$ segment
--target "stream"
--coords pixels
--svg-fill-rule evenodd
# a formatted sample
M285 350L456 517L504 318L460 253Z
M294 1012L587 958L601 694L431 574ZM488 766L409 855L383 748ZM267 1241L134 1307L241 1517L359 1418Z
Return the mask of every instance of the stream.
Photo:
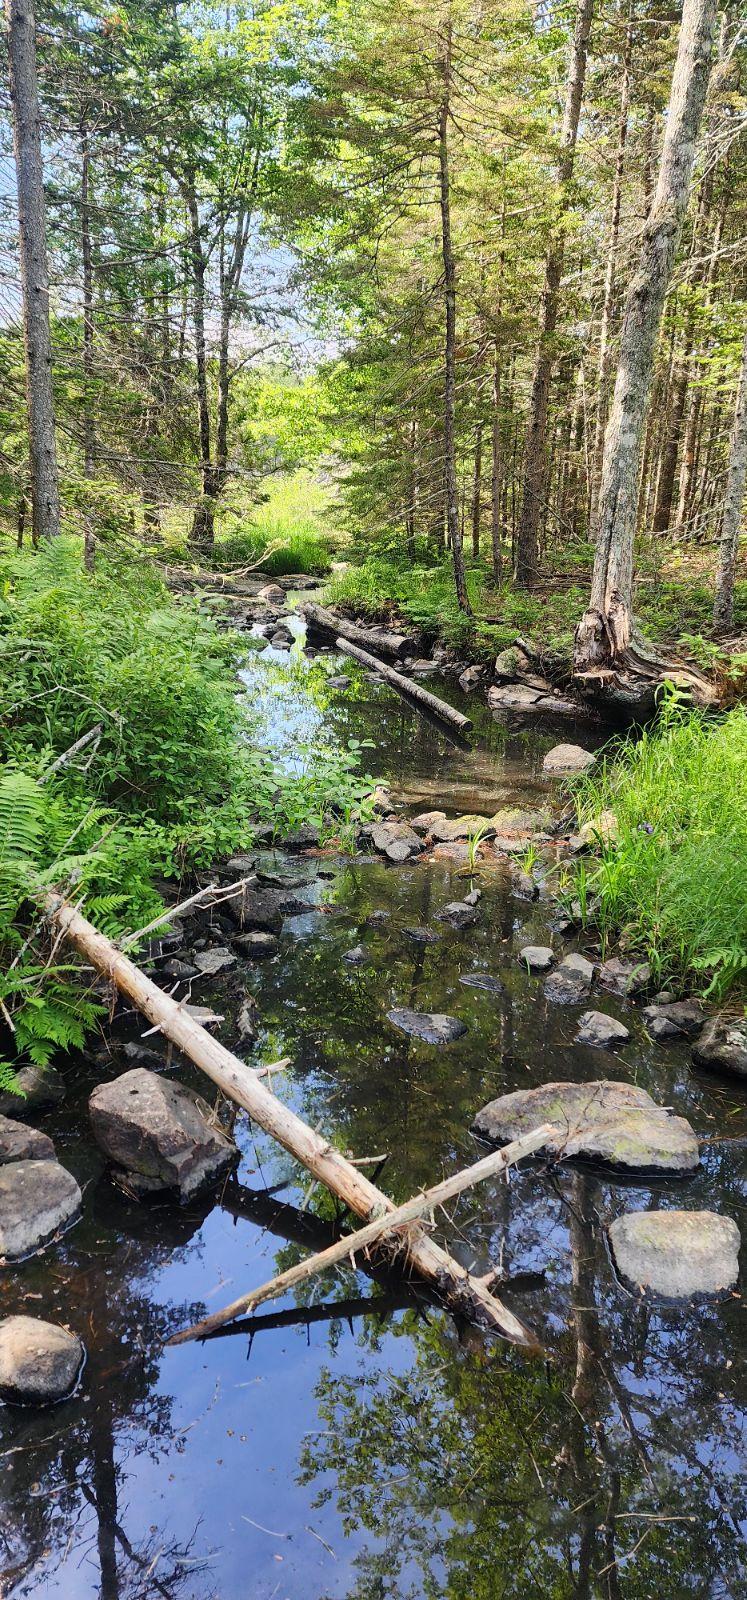
M358 1157L388 1156L378 1181L398 1201L483 1154L468 1130L477 1110L497 1094L558 1079L624 1078L689 1119L703 1143L699 1170L689 1178L620 1177L590 1165L532 1166L469 1191L438 1220L438 1236L477 1273L501 1264L511 1283L498 1292L544 1341L546 1355L531 1360L427 1303L402 1277L346 1273L317 1280L208 1342L163 1350L164 1337L330 1242L334 1205L274 1144L237 1117L241 1164L220 1193L189 1205L132 1203L113 1186L87 1130L86 1100L102 1069L92 1057L62 1062L70 1088L63 1106L39 1120L85 1192L82 1218L49 1250L1 1274L2 1313L23 1312L74 1326L87 1345L88 1361L76 1394L43 1412L0 1406L0 1595L123 1600L160 1595L188 1600L635 1600L720 1599L744 1594L744 1391L737 1350L744 1303L737 1293L704 1304L640 1301L615 1278L604 1227L623 1210L676 1207L723 1211L745 1228L744 1154L747 1119L743 1084L694 1069L687 1044L651 1042L633 1005L606 995L590 1001L626 1021L632 1037L616 1055L572 1043L581 1006L553 1006L516 958L525 943L564 943L552 930L553 902L515 900L502 874L478 871L479 923L461 934L432 919L469 887L458 862L445 858L388 866L377 857L262 853L259 859L311 905L286 921L276 956L194 985L194 998L227 1016L219 1037L235 1044L233 1019L245 989L256 998L261 1026L251 1063L293 1058L275 1092ZM468 705L476 727L465 750L347 660L267 650L252 657L243 678L279 760L297 764L313 742L371 741L364 762L407 811L489 812L506 805L540 807L549 795L541 760L557 733L509 731L436 678L433 690ZM385 1017L393 1005L453 1014L468 1025L456 1043L436 1048L397 1033ZM459 981L479 971L501 979L495 994ZM180 1077L214 1100L203 1076L180 1068ZM369 962L352 969L342 957L361 943ZM411 931L440 927L437 943L416 943ZM121 1034L138 1040L146 1027L130 1017ZM351 678L348 691L328 687L332 672ZM114 1055L111 1077L133 1064Z

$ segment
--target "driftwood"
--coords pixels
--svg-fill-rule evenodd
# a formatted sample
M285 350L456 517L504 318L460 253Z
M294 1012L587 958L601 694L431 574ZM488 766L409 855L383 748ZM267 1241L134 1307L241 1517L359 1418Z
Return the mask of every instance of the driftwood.
M405 635L373 627L366 629L312 602L305 602L298 608L312 628L330 636L336 640L340 635L350 642L375 654L397 659L414 652L416 645L413 639Z
M665 685L670 682L699 709L708 710L717 707L719 694L714 682L696 668L678 658L666 655L644 638L637 627L633 627L628 643L621 651L615 653L610 650L604 660L592 662L574 673L573 686L579 694L609 716L617 715L625 721L646 720L655 715ZM577 653L591 626L602 628L602 615L589 609L576 630Z
M383 679L405 697L412 700L434 718L446 723L460 732L467 732L472 726L471 719L415 682L342 637L336 639L337 648L343 653L356 659L369 668L379 673Z
M166 1343L176 1345L203 1337L251 1310L259 1304L278 1297L291 1288L366 1250L373 1244L386 1238L391 1247L397 1242L389 1238L393 1230L413 1221L488 1177L495 1176L520 1159L537 1151L552 1131L549 1125L543 1125L411 1199L392 1211L387 1211L356 1232L346 1235L322 1251L289 1269L195 1324L171 1337ZM408 1248L407 1236L398 1242Z
M286 1106L261 1082L256 1072L208 1033L185 1009L165 993L57 892L40 888L34 898L46 914L54 931L69 942L97 972L115 985L153 1024L221 1089L340 1199L350 1210L367 1221L396 1209L392 1201L330 1143ZM536 1337L485 1285L427 1236L419 1236L410 1243L409 1258L412 1267L434 1286L452 1309L495 1331L525 1349L536 1351L539 1347Z

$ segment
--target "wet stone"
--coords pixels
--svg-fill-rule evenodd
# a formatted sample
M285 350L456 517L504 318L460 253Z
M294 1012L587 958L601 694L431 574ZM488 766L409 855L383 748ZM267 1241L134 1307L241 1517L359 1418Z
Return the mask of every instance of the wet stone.
M0 1398L7 1402L30 1405L55 1403L70 1394L76 1385L84 1359L84 1348L77 1335L58 1325L23 1315L5 1317L0 1323Z
M568 743L560 743L547 752L543 760L543 768L546 774L573 774L585 771L595 764L596 758L594 753L574 744Z
M459 980L464 986L471 987L496 995L504 993L504 987L499 979L488 973L470 973L461 974Z
M555 955L549 946L530 946L522 947L519 953L519 961L533 974L545 974L555 965Z
M197 966L178 958L170 958L160 966L159 971L160 975L167 978L185 981L195 978L199 970Z
M571 953L561 961L555 971L550 974L543 985L546 998L557 1004L577 1004L583 1001L589 993L594 975L594 965L580 954Z
M437 920L444 922L453 928L459 930L466 928L475 924L477 920L477 913L474 907L464 902L450 902L437 913Z
M254 931L234 936L232 942L235 948L245 957L249 959L264 959L275 954L278 948L278 939L274 934L260 931Z
M240 853L233 856L227 860L222 870L222 874L233 879L240 879L248 876L253 872L255 865L255 856Z
M425 946L438 943L442 936L441 934L434 930L426 928L407 928L403 930L407 937L417 944Z
M139 1192L173 1190L184 1200L217 1182L230 1168L238 1156L234 1145L219 1128L213 1125L209 1106L193 1092L144 1069L135 1069L107 1084L99 1085L88 1099L93 1133L102 1150L117 1167L125 1169L132 1187Z
M387 1011L387 1019L402 1032L434 1045L442 1045L452 1042L467 1032L466 1024L454 1017L444 1014L420 1012L405 1008Z
M279 896L276 892L256 889L247 884L240 893L226 902L227 908L232 918L242 931L261 931L275 934L280 932L283 920L283 912Z
M695 998L668 1004L652 1004L644 1008L642 1015L648 1031L652 1038L658 1040L674 1037L695 1037L701 1030L704 1018L702 1003Z
M450 820L445 818L441 821L434 822L430 830L434 838L440 843L447 843L462 840L467 840L479 832L484 838L491 836L495 832L489 818L483 815L469 814Z
M651 972L649 964L643 961L637 962L614 956L602 963L598 969L597 978L600 986L610 992L623 997L636 995L645 990L650 982Z
M747 1023L736 1018L716 1017L707 1023L700 1034L693 1049L693 1058L697 1065L713 1070L726 1072L747 1078Z
M411 826L417 833L425 835L430 833L435 825L446 821L445 812L435 810L421 813L411 819Z
M352 968L359 968L368 964L370 957L368 953L361 944L344 953L342 959L345 964Z
M213 976L235 965L238 959L235 953L223 946L215 946L195 956L195 965L201 974L208 976Z
M415 832L407 823L399 822L376 823L371 829L371 839L376 851L395 863L400 863L419 853L422 848L422 841Z
M502 1145L547 1122L557 1129L556 1136L548 1140L545 1151L562 1159L584 1156L629 1171L657 1171L690 1172L699 1165L698 1143L689 1122L660 1107L640 1088L621 1082L602 1080L583 1083L553 1082L533 1090L521 1090L499 1097L486 1105L476 1116L472 1131L492 1143Z
M341 691L348 688L351 681L349 677L345 675L331 676L327 680L327 686L332 689Z
M578 1030L575 1036L575 1043L595 1048L609 1049L621 1046L629 1040L630 1036L629 1030L621 1022L605 1013L591 1010L586 1012L581 1016Z
M12 1260L22 1258L45 1244L77 1214L81 1203L81 1191L74 1177L55 1160L19 1160L0 1168L0 1259Z
M17 1161L55 1160L55 1149L52 1141L45 1133L24 1124L0 1115L0 1166Z
M657 1210L649 1212L629 1212L617 1218L609 1227L609 1236L616 1267L622 1279L633 1288L675 1299L722 1293L732 1287L737 1280L740 1233L732 1218L705 1211Z
M59 1104L65 1097L65 1086L63 1076L52 1066L41 1067L33 1064L22 1068L16 1074L16 1079L22 1095L8 1092L0 1094L0 1114L21 1116Z

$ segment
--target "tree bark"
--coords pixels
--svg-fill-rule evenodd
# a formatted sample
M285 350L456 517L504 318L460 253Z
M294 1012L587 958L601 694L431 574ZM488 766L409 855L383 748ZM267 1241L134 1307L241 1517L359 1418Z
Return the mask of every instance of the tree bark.
M536 353L525 443L521 509L516 544L515 578L522 586L531 587L537 578L539 532L546 480L546 436L549 393L554 361L554 346L564 254L564 220L562 214L552 231L546 257L540 321L540 335ZM577 0L577 4L566 92L557 175L559 184L564 190L572 178L594 0Z
M627 295L620 340L620 352L613 402L606 432L590 604L576 631L575 670L578 676L608 673L629 645L632 624L633 556L639 465L655 349L666 295L686 207L708 81L715 16L715 0L684 0L681 28L656 194L644 231L641 257Z
M41 118L38 90L35 38L36 26L32 0L5 0L9 63L9 81L17 180L30 468L30 492L34 543L60 533L60 505L54 422L49 284L46 242L46 220L41 147Z
M214 514L211 478L211 434L205 332L205 282L206 268L194 174L186 184L185 196L190 226L190 255L197 390L198 422L202 497L194 513L191 542L199 548L210 547L214 541Z
M452 34L449 19L443 38L443 97L439 114L438 133L439 180L445 315L444 372L444 466L447 534L452 554L456 594L459 608L467 613L471 612L467 591L459 515L456 464L455 417L456 405L456 266L452 238L448 130L450 115Z
M736 405L730 443L728 471L721 526L721 538L713 621L715 630L728 630L733 621L734 584L747 470L747 330L746 326L742 356L742 361Z
M498 344L496 343L493 383L491 445L492 449L491 498L491 538L493 579L496 585L500 584L502 576L501 519L503 464L502 457L501 424L501 368Z
M593 447L589 520L593 527L597 510L603 458L604 432L607 414L610 371L610 336L615 299L616 279L616 259L618 250L623 178L630 107L631 68L633 47L633 24L631 3L624 53L609 233L607 262L605 274L598 358L598 380Z
M478 560L480 552L481 495L482 441L483 423L478 421L476 432L472 502L471 513L472 547L473 557Z

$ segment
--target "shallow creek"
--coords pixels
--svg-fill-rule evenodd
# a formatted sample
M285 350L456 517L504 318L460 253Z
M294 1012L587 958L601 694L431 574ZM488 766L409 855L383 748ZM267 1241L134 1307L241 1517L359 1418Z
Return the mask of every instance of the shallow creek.
M452 860L385 866L378 859L264 855L261 860L313 904L286 922L276 957L195 986L194 998L227 1015L220 1037L235 1042L232 1017L246 988L257 998L262 1031L248 1060L293 1059L276 1089L313 1125L332 1130L355 1156L389 1155L379 1181L397 1200L477 1157L469 1122L494 1094L555 1079L625 1078L688 1117L704 1142L700 1169L691 1179L620 1179L593 1167L531 1167L468 1193L437 1225L457 1256L480 1271L500 1263L512 1282L500 1292L546 1343L547 1357L531 1361L422 1302L400 1277L326 1277L208 1343L163 1351L162 1338L330 1241L334 1206L280 1151L237 1118L242 1163L221 1194L189 1207L132 1204L112 1186L86 1130L86 1098L102 1069L84 1061L66 1064L71 1093L63 1108L40 1121L84 1189L84 1215L56 1246L0 1276L0 1308L70 1323L87 1343L88 1361L77 1395L43 1413L0 1406L0 1594L109 1600L155 1595L201 1600L482 1600L739 1596L741 1523L745 1510L737 1339L743 1301L673 1306L640 1303L615 1279L603 1227L624 1209L680 1207L722 1210L744 1227L744 1087L693 1069L687 1046L651 1044L634 1007L601 995L591 1002L628 1022L631 1040L616 1056L572 1044L580 1007L552 1006L515 959L522 944L552 940L553 903L513 900L504 875L479 875L479 924L460 935L432 918L470 885ZM354 680L348 693L328 689L322 667L266 650L246 673L282 760L297 761L304 742L372 739L366 762L407 808L490 811L507 804L539 804L546 793L540 762L553 734L509 734L476 706L472 748L462 751L385 689L341 660L329 665ZM441 1049L397 1034L384 1015L392 1005L455 1014L469 1026L465 1036ZM483 992L459 980L481 970L502 979L502 993ZM407 931L435 925L442 937L423 946ZM370 961L350 969L342 956L361 943ZM204 1078L181 1074L211 1098Z

